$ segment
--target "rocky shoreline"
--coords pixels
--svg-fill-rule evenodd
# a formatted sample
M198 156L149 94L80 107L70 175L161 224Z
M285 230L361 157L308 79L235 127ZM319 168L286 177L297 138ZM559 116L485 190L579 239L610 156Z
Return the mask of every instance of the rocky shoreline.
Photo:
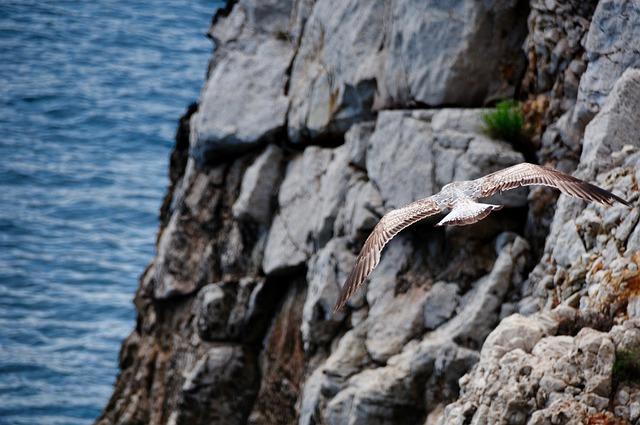
M97 423L169 424L467 424L638 423L640 419L640 371L636 356L640 351L640 212L620 205L604 208L539 188L506 192L496 201L506 206L478 224L463 228L434 228L437 217L400 234L386 249L378 269L343 311L331 311L364 238L384 212L430 194L451 181L471 179L531 158L600 185L635 204L638 200L640 104L640 5L619 1L502 1L486 2L283 0L231 2L214 17L209 33L216 45L199 103L182 118L171 162L171 183L161 211L156 256L142 276L136 298L137 324L123 345L114 393ZM491 101L517 97L537 120L539 133L531 146L517 146L487 137L480 118Z

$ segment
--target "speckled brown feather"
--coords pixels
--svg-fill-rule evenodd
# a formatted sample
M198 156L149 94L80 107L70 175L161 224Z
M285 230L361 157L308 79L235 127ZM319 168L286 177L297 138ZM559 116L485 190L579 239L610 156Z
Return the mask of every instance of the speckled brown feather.
M382 249L395 235L408 226L424 218L441 212L446 206L429 197L414 202L403 207L389 212L381 219L365 242L357 258L354 266L344 284L339 298L333 310L338 311L362 284L368 276L379 263Z

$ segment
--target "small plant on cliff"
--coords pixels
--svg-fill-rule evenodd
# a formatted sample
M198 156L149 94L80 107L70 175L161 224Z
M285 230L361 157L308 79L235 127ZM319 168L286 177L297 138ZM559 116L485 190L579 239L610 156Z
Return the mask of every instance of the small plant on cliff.
M632 381L636 382L640 381L640 347L636 347L631 349L617 350L616 353L616 359L613 368L613 375L620 381Z
M524 127L525 122L522 110L518 103L512 100L503 100L497 104L494 110L486 113L482 116L482 120L485 125L486 130L490 137L507 141L513 143L519 143L526 138Z

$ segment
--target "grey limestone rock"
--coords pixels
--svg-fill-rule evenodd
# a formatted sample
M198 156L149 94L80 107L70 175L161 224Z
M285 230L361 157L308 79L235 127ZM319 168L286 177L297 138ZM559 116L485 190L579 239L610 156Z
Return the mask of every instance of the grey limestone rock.
M424 311L428 292L425 288L417 287L383 302L376 303L369 316L363 325L367 327L366 348L371 358L376 362L383 363L393 355L399 353L404 346L412 339L423 333L424 329Z
M590 122L585 131L585 137L581 161L581 166L586 175L594 176L601 170L607 170L613 162L617 165L622 165L623 161L630 165L630 154L634 154L640 147L637 136L640 132L640 123L635 118L640 111L640 68L628 68L617 81L602 104L598 114Z
M242 181L241 191L237 199L232 208L234 217L244 220L248 219L266 226L269 224L272 217L274 202L282 176L282 170L284 155L281 149L273 145L269 145L264 151L245 172Z
M639 19L640 6L633 2L599 1L593 15L589 29L582 43L584 47L584 62L588 64L581 76L575 103L563 116L559 122L552 126L543 139L543 144L549 145L550 141L559 137L564 145L569 146L574 154L579 154L586 125L591 121L604 105L615 84L627 69L640 67L640 57L635 42L640 36L637 23Z
M445 109L432 111L419 110L409 111L384 111L379 114L375 130L369 140L366 161L368 175L374 185L378 188L387 208L398 208L415 200L429 196L440 190L442 186L455 180L470 180L523 161L523 156L506 143L490 139L482 134L479 123L483 110L479 109L466 111ZM506 192L491 200L512 207L526 205L526 188Z
M385 203L386 209L398 208L415 200L431 195L437 191L436 184L433 180L436 159L433 150L433 139L429 121L421 119L410 111L383 111L378 116L375 130L369 141L366 158L367 173L374 186L378 188ZM412 173L406 173L409 168Z
M434 329L452 317L460 301L458 286L454 283L448 283L440 281L435 283L429 290L427 294L424 306L424 325L426 329L430 330Z
M349 153L350 163L361 169L366 169L366 153L369 140L375 128L375 121L367 121L355 124L345 133L345 143L349 148Z
M205 285L212 277L209 267L211 263L212 248L211 243L207 238L199 237L189 238L180 224L182 218L180 212L175 212L158 240L156 268L154 280L154 298L159 299L168 298L175 295L181 295L194 292L197 288Z
M334 230L334 235L348 235L352 236L365 233L373 229L383 214L382 199L380 193L366 177L365 173L359 172L355 172L352 176L343 206L340 209L335 221Z
M513 243L509 243L502 247L490 273L484 276L474 283L472 289L461 298L457 313L452 319L440 326L436 332L444 333L459 343L474 348L479 348L498 322L501 304L504 302L504 298L512 285L520 283L523 279L523 273L525 265L525 261L529 248L527 243L522 237L517 237Z
M628 68L640 67L640 55L638 49L637 41L640 37L640 5L636 2L622 2L611 0L599 1L594 13L585 44L585 50L587 54L588 64L580 82L574 119L575 122L586 124L600 109L604 104L615 83Z
M326 246L321 249L309 260L307 273L308 293L303 310L303 320L301 331L306 351L316 346L328 344L334 337L345 315L344 311L333 313L333 308L339 295L340 289L352 266L355 257L347 248L345 238L333 238Z
M455 399L458 388L457 380L478 361L480 354L469 346L479 347L494 323L498 320L500 303L509 287L520 280L523 266L522 260L526 253L526 243L519 238L502 246L500 255L488 277L482 279L468 297L462 298L454 316L430 332L425 332L424 317L430 291L439 288L450 290L452 284L435 285L431 288L416 286L401 294L394 294L395 279L411 257L407 237L398 236L399 240L389 246L367 288L368 315L343 337L334 351L313 375L303 392L303 413L300 423L313 423L311 418L332 423L402 423L418 421L437 405ZM489 306L486 314L479 314L482 305Z
M394 238L394 242L385 247L384 253L381 257L380 263L369 277L366 287L361 291L366 293L366 300L371 310L368 315L369 319L372 315L376 315L386 309L386 304L394 298L395 293L396 279L403 269L408 267L411 256L412 247L407 235L400 234Z
M208 419L217 423L232 424L240 424L245 423L248 410L257 392L257 381L258 371L248 348L241 346L224 345L217 347L212 347L204 354L187 374L185 381L180 391L179 408L170 415L167 423L175 425L188 424Z
M469 423L509 423L534 424L553 423L554 418L565 417L584 421L587 417L607 410L611 393L612 373L615 356L615 347L610 334L583 327L575 336L555 334L560 328L558 319L546 312L526 318L518 315L506 318L491 334L485 342L479 364L460 380L461 398L446 407L440 420L440 424Z
M528 19L528 33L524 45L524 49L529 59L528 67L523 84L533 94L546 96L549 101L549 115L555 117L570 109L576 102L579 81L586 67L586 59L583 55L584 51L584 40L589 29L592 16L598 2L593 0L570 0L561 2L542 0L532 0L530 4L531 9Z
M224 284L221 282L207 285L200 290L196 302L196 309L195 322L198 329L198 333L201 338L212 341L228 338L227 329L228 318L232 304L230 298L230 294L224 292Z
M294 143L310 138L344 134L351 125L371 117L373 100L376 92L376 73L379 61L378 47L382 44L385 34L383 24L386 2L379 0L363 2L345 2L338 0L321 0L315 2L310 16L306 23L291 73L290 89L291 107L288 114L289 136Z
M343 146L335 150L310 146L304 152L293 159L288 164L278 197L279 210L275 216L267 239L263 264L263 271L268 274L297 267L309 259L312 253L326 244L333 234L334 224L347 192L351 171L348 166L347 148Z
M273 1L266 4L250 1L243 1L235 5L229 16L219 18L209 32L217 42L215 53L199 100L198 111L191 117L190 153L199 163L218 162L231 155L236 155L276 136L284 127L289 102L284 90L288 79L287 71L294 54L294 47L289 40L278 38L277 31L285 24L288 28L291 11L291 2Z
M555 318L548 315L541 315L534 319L516 314L503 319L500 323L488 336L481 351L481 359L494 360L498 360L508 352L519 349L526 353L531 353L533 349L540 340L545 337L556 333L559 326Z
M253 342L252 338L257 334L255 327L255 319L260 313L256 300L264 289L264 281L244 276L239 282L218 282L206 285L199 290L193 306L194 324L198 337L205 341L218 341Z
M265 249L265 256L263 262L263 269L266 274L288 267L294 267L306 261L310 256L308 240L311 229L311 221L307 211L313 210L309 207L315 203L316 194L321 190L321 179L325 169L329 164L332 155L331 151L309 146L304 153L292 159L287 166L284 178L279 191L278 199L279 209L274 218L269 233Z
M324 363L317 367L307 380L302 391L299 424L311 424L323 415L329 401L328 397L332 397L344 388L347 379L371 364L371 360L368 356L364 342L364 327L351 329L340 338L335 349Z
M393 2L386 22L389 32L384 52L386 54L378 86L381 94L376 104L387 107L399 105L424 104L434 106L443 105L480 106L492 99L510 97L514 93L517 80L525 62L521 49L526 33L526 20L527 6L525 2L511 0L492 2L457 1L451 2L405 0Z
M291 18L294 13L297 2L277 0L239 0L238 5L243 8L247 20L252 28L261 33L281 34L287 32L291 24Z
M378 0L366 2L341 2L334 0L320 0L315 3L305 26L292 70L290 88L291 106L288 116L290 140L297 142L310 138L342 134L354 123L371 119L374 110L421 105L439 106L446 105L480 106L493 99L512 96L525 61L520 48L526 33L526 3L521 1L500 1L489 4L466 1L450 3L408 0L389 2ZM457 16L455 20L447 20L451 16Z
M381 195L371 182L366 172L366 154L370 138L375 128L375 122L364 122L353 125L345 135L345 145L348 151L349 164L355 168L349 182L348 189L344 202L335 221L334 230L334 235L344 235L353 236L367 232L374 228L383 213L383 208Z
M203 88L198 111L193 115L191 123L191 155L201 163L212 161L218 161L226 156L243 152L275 136L284 126L288 102L284 94L287 67L293 55L293 47L287 42L266 37L262 40L252 41L255 45L224 51L218 48L215 64ZM243 69L243 74L236 73L236 69Z

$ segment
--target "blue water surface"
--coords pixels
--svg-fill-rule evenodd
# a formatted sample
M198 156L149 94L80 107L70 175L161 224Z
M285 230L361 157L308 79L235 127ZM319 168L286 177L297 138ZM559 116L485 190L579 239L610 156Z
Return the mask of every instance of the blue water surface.
M1 0L0 5L0 424L85 424L94 422L107 402L118 370L117 359L121 342L136 324L132 300L139 276L153 256L158 210L167 184L168 160L178 120L188 104L197 100L213 45L204 35L221 0L155 0L151 2L132 2L128 0Z

